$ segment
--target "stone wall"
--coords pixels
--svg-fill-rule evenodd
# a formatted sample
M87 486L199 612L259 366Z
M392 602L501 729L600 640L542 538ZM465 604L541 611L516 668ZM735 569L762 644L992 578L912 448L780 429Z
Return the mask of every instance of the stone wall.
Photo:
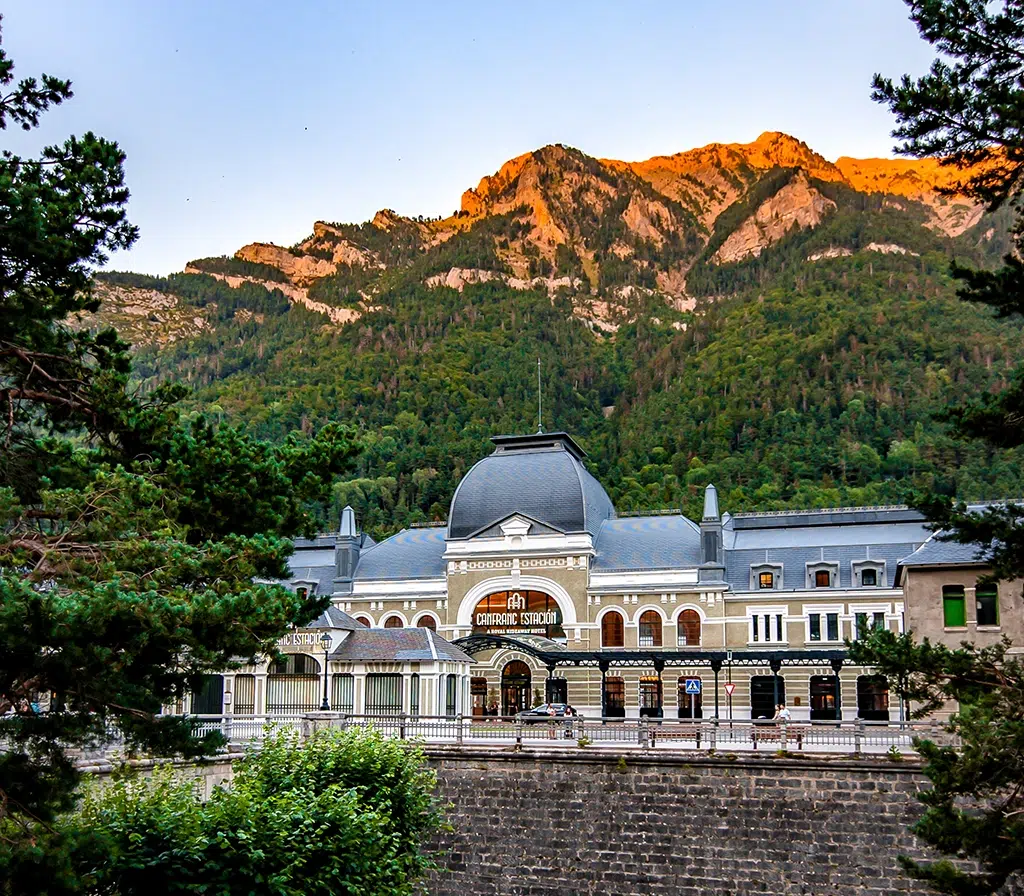
M916 764L903 762L751 757L736 758L620 756L595 750L545 755L465 749L458 751L432 748L428 751L438 775L440 797L452 804L448 816L455 830L439 839L441 869L424 889L431 896L516 896L520 894L671 894L675 896L744 896L758 893L773 896L879 896L883 894L928 892L902 874L897 863L898 854L926 857L906 828L922 810L914 796L925 784Z

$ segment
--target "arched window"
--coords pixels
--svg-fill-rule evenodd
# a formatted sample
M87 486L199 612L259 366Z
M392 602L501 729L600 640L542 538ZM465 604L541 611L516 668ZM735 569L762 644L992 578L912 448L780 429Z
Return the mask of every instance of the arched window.
M662 620L658 613L652 609L641 614L639 621L639 647L662 647Z
M602 616L601 629L601 647L620 647L624 646L624 622L623 617L618 611L611 611Z
M364 615L359 615L355 617L356 621L368 627L372 628L373 626L372 620L368 617Z
M695 610L687 609L680 613L677 623L677 646L701 646L701 620L699 615Z
M402 619L398 616L390 616L385 621L384 628L403 628L404 626Z
M436 621L433 616L426 615L417 620L417 627L426 628L436 632L436 628L437 626Z

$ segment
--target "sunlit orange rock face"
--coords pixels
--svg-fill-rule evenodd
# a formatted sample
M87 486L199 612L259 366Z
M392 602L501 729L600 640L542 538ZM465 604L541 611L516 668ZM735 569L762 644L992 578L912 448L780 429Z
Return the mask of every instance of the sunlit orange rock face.
M856 159L843 157L837 160L836 165L849 185L861 192L879 192L903 196L926 204L936 217L928 225L951 236L957 236L978 222L984 210L981 205L960 195L945 195L947 191L960 192L960 187L974 172L943 164L937 159Z
M409 218L389 209L380 210L369 223L379 232L423 255L481 222L501 215L514 225L493 230L495 270L459 264L424 278L428 286L461 289L470 284L499 281L514 289L568 290L578 296L602 296L626 305L641 293L656 291L677 308L693 305L686 289L687 276L712 238L717 246L703 263L728 264L754 257L795 231L818 228L836 209L838 194L827 185L836 184L859 192L888 194L885 204L892 207L923 210L925 226L953 238L978 223L985 209L955 189L971 175L931 159L826 159L803 142L782 132L766 132L751 143L715 143L678 153L634 162L594 158L565 145L549 145L513 158L462 194L459 211L444 219ZM309 238L289 249L266 243L252 243L237 251L236 258L275 267L287 278L289 298L312 307L307 291L321 278L358 268L370 274L396 262L379 240L354 238L351 230L317 221ZM854 248L838 245L812 252L811 262L852 254ZM359 295L372 305L373 278L363 277ZM871 251L907 251L894 244ZM594 313L594 323L612 326Z

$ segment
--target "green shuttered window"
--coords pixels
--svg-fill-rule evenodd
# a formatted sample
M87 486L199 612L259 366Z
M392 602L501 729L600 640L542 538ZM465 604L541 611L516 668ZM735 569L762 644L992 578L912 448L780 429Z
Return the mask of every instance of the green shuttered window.
M949 585L942 588L944 626L948 628L960 628L966 626L965 599L965 594L963 586Z

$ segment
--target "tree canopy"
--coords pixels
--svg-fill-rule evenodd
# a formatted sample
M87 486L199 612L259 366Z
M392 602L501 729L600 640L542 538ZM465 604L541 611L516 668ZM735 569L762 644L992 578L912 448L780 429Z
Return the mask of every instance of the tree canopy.
M129 247L138 235L125 216L124 155L116 144L89 133L43 149L36 159L0 154L0 489L0 834L0 892L16 892L19 880L39 881L62 868L67 854L52 820L71 807L78 782L70 750L107 738L108 725L120 728L127 747L169 755L209 751L214 743L195 739L185 724L158 713L196 685L204 673L268 652L287 627L305 622L322 609L324 601L260 582L283 577L293 535L314 530L318 516L310 511L328 498L331 477L347 468L355 447L346 429L329 425L314 435L288 437L274 446L198 417L185 421L176 406L187 390L171 382L143 396L131 385L128 347L111 329L93 333L76 324L75 315L97 307L90 293L92 269L112 251ZM13 62L0 48L0 126L35 127L46 109L72 98L71 83L48 75L14 83Z
M966 644L956 650L881 631L850 650L854 661L876 666L897 688L902 698L918 701L918 715L953 701L958 708L949 724L964 742L959 750L922 742L919 746L932 787L920 797L927 808L913 830L947 856L978 863L978 870L948 859L926 865L905 859L906 869L942 893L976 896L992 893L1024 873L1021 818L1024 811L1024 767L1020 762L1024 737L1024 667L1007 643L982 650ZM1024 312L1024 216L1019 207L1024 184L1024 8L1015 0L909 0L910 13L922 36L940 53L925 76L895 81L877 74L874 81L874 98L888 105L897 117L898 150L912 155L941 155L944 164L966 171L960 188L995 209L1005 204L1014 212L1013 250L997 270L975 270L954 264L961 299L991 305L1001 320ZM991 567L991 581L1024 579L1024 506L1008 502L979 509L927 495L921 502L942 537L976 545ZM979 438L1000 451L1024 445L1024 365L1019 365L1004 388L950 410L947 416L962 436Z

